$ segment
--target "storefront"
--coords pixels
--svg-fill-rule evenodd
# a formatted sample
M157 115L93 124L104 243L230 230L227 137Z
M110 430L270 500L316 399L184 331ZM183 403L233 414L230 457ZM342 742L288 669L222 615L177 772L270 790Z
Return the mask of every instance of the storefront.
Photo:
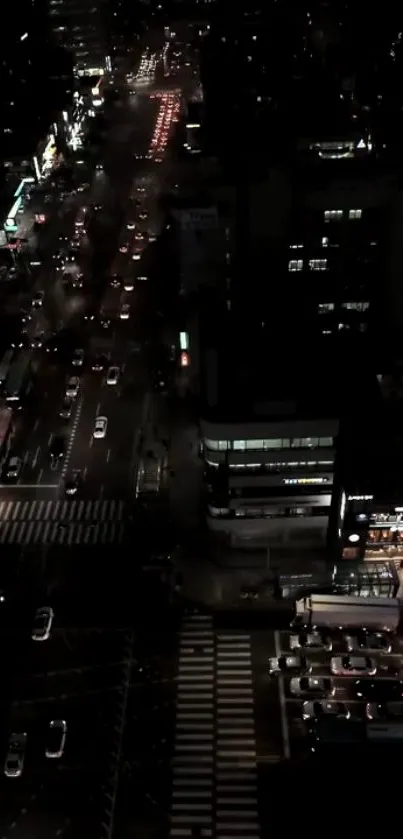
M388 503L371 495L347 495L343 493L341 499L340 533L342 545L342 558L349 560L396 560L403 561L403 498L401 507L393 502Z

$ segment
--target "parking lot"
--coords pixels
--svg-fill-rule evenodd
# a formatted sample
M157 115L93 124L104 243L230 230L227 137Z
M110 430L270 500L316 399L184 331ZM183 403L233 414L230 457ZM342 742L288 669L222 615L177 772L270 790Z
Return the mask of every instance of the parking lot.
M309 745L307 737L308 722L303 720L303 703L309 700L326 699L332 703L342 703L341 708L351 720L358 719L363 721L366 717L366 700L357 698L355 687L357 676L335 676L331 674L330 665L332 657L348 654L346 643L342 634L332 636L332 651L324 651L300 650L301 654L306 656L308 662L312 663L312 676L316 679L325 678L330 679L335 690L333 695L320 694L311 697L308 693L297 697L290 692L290 680L296 673L271 677L276 686L281 712L281 721L284 753L286 757L297 758L309 751ZM376 681L382 680L391 682L403 672L403 646L401 638L393 638L391 653L369 653L377 668ZM290 655L290 640L292 632L274 632L273 644L275 656ZM357 653L361 658L365 653Z

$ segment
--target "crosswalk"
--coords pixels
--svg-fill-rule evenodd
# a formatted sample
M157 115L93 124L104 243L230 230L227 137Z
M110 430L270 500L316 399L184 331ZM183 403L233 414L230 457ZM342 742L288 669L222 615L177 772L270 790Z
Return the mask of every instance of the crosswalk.
M26 545L39 543L66 545L82 544L119 544L123 541L127 511L125 502L120 500L93 500L16 500L0 502L0 544L13 544Z
M251 657L251 640L248 634L215 633L211 616L194 614L185 619L181 629L177 685L176 720L170 836L176 839L194 836L219 839L260 839L257 787L257 761Z

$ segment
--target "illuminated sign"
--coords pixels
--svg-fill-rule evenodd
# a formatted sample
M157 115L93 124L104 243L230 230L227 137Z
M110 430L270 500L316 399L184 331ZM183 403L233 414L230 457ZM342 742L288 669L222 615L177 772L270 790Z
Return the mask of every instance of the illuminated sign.
M20 195L14 203L11 209L8 214L5 225L5 229L9 231L14 231L18 228L15 223L15 218L22 204L22 199Z
M45 223L46 219L46 218L45 214L41 213L35 213L35 221L37 224L41 224Z
M189 366L189 364L190 362L188 353L184 351L184 352L181 353L180 358L180 366L184 368Z
M324 477L308 478L287 478L282 480L282 483L286 485L315 485L328 483L329 478Z
M27 32L23 34L20 39L21 42L25 41L28 37L28 32Z
M180 348L183 352L189 349L189 340L188 333L186 332L180 332Z
M39 182L41 179L41 175L38 160L37 156L34 156L33 159L34 168L37 179Z
M374 496L372 495L349 495L348 497L348 501L369 501L373 500Z
M14 194L14 198L18 198L21 194L25 188L26 184L34 183L35 179L32 177L26 177L21 180L21 181L17 189Z

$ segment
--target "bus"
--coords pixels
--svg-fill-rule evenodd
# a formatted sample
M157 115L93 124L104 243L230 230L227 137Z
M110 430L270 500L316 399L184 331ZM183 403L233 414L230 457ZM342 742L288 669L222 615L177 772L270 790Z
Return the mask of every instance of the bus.
M6 399L6 403L14 403L19 407L22 398L25 394L30 381L30 377L33 354L31 351L23 351L18 354L11 367L5 383Z
M0 387L3 387L9 373L14 357L16 351L12 348L5 352L0 362Z
M4 405L0 407L0 464L2 465L6 460L9 455L12 440L14 432L13 414L11 408Z

